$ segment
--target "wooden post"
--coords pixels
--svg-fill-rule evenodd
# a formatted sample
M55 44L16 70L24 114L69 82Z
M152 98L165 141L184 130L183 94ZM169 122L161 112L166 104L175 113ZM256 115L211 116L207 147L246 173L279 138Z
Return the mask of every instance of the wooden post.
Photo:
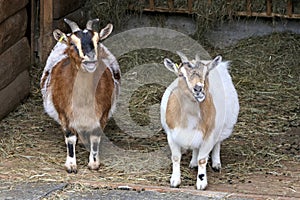
M155 6L154 0L149 0L149 6L150 10L154 10Z
M247 15L250 16L252 15L251 6L251 0L247 0Z
M168 7L170 11L173 11L174 9L174 0L168 0Z
M292 0L288 0L287 5L287 14L290 18L292 16L293 12L293 5Z
M188 0L188 12L191 14L193 10L193 0Z
M267 0L267 11L266 12L267 16L271 16L272 12L272 1L271 0Z
M232 15L233 17L233 12L234 12L232 8L232 0L227 0L227 1L226 5L227 3L226 7L229 19L233 19L233 18Z
M40 0L40 16L36 17L40 17L40 21L39 25L40 29L40 35L38 43L39 43L38 48L38 53L39 61L43 63L45 63L46 59L48 56L50 52L53 45L53 38L52 34L53 28L53 0Z
M35 63L37 62L36 58L37 58L36 52L37 54L38 48L38 40L36 32L37 28L37 20L38 22L37 13L37 1L35 0L31 0L30 5L31 3L31 12L29 16L31 17L31 22L30 26L31 28L30 45L31 49L30 51L31 63Z

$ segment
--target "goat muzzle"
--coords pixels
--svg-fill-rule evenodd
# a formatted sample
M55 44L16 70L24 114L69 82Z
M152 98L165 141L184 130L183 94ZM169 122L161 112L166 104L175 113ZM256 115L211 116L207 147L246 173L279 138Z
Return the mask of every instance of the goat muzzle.
M87 72L92 73L96 70L97 66L97 60L91 60L89 61L83 61L82 64L83 67Z

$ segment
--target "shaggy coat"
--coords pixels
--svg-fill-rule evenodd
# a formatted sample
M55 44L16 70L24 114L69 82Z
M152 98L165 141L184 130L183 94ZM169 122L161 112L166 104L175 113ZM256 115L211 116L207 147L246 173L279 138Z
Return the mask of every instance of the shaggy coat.
M161 123L167 135L168 142L172 153L173 171L170 183L172 187L177 187L181 184L180 175L180 162L182 153L182 149L193 149L193 155L190 163L190 167L198 167L197 189L205 189L207 185L206 168L207 160L210 152L212 151L212 165L215 170L220 170L221 166L220 155L220 143L231 135L234 126L237 120L239 109L238 97L230 76L228 72L228 62L222 62L220 55L213 60L208 61L200 60L197 56L195 60L189 61L184 54L178 52L182 62L179 66L166 58L164 62L166 67L171 71L178 75L178 78L171 83L164 93L161 104Z
M75 151L75 147L78 135L82 141L90 150L89 164L88 165L90 169L98 169L100 164L99 159L99 147L102 131L105 127L108 120L114 111L116 106L116 101L119 93L120 79L120 70L116 59L106 47L98 42L106 37L112 32L112 25L110 24L98 33L92 30L91 26L94 21L88 21L86 29L82 31L74 22L66 19L65 21L69 24L72 30L72 34L65 34L58 30L54 30L54 37L58 42L53 49L48 58L42 75L40 84L43 100L44 108L47 114L60 124L65 134L65 140L67 147L67 157L65 165L68 172L72 172L77 173L77 169Z

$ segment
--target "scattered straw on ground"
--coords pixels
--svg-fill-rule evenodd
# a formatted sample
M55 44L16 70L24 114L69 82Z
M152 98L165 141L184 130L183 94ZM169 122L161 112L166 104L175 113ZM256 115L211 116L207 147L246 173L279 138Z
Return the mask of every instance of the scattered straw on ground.
M224 59L232 61L231 74L239 95L241 109L238 122L232 137L224 142L222 146L222 152L223 169L221 173L214 173L208 169L210 183L234 184L247 182L251 174L284 174L293 180L299 180L294 173L281 170L289 168L285 163L300 163L299 152L300 137L299 133L300 87L299 83L300 71L299 54L300 36L289 33L279 33L268 36L250 38L240 42L235 46L224 49L211 49L211 55L222 54ZM42 66L33 66L31 71L32 81L31 95L19 107L0 122L0 177L10 181L54 181L65 182L77 180L114 181L168 186L171 169L170 162L158 171L147 170L152 167L148 157L138 163L118 163L118 155L115 155L113 164L109 166L102 164L100 170L96 172L92 172L87 169L88 153L83 147L77 146L77 155L79 171L77 175L67 174L63 167L66 155L66 149L62 133L58 125L43 112L41 96L38 85L42 70ZM122 133L112 119L105 131L110 141L120 148L140 152L147 152L154 158L150 153L167 146L166 137L163 131L158 132L152 137L145 139L131 137ZM136 51L118 58L124 75L128 67L145 63L154 62L161 63L161 53L178 60L175 55L157 50L150 49L141 51ZM163 90L155 85L141 88L132 97L130 108L131 112L139 115L145 112L146 107L142 104L147 96L151 96L146 105L159 102ZM194 185L196 171L188 168L190 156L189 152L183 156L182 167L183 185ZM131 173L124 169L129 165L139 165L139 171L133 169ZM142 123L147 123L144 117L137 117L133 120L143 119ZM294 132L290 130L299 130Z

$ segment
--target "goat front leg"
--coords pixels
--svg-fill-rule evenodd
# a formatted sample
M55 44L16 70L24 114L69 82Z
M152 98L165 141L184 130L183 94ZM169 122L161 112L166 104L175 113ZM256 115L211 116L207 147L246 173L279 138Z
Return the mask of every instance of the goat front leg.
M65 141L67 148L67 156L65 164L66 169L68 173L72 173L72 172L76 174L77 172L77 166L76 161L75 148L77 140L76 134L75 136L70 130L67 130L65 136Z
M101 132L97 130L95 130L90 136L90 152L89 159L88 168L92 170L96 170L99 169L100 165L100 149L99 151L101 138L100 134Z
M204 158L206 159L202 159L198 161L198 168L197 181L196 185L197 189L202 190L204 190L207 186L207 182L208 184L207 180L206 167L208 158Z
M218 172L219 171L221 170L221 166L220 151L221 142L217 142L214 147L211 154L212 162L212 166L213 170Z
M181 183L181 174L180 169L181 153L181 147L175 143L169 134L168 135L168 142L171 150L172 170L172 175L170 181L171 188L172 187L179 187L179 186Z

